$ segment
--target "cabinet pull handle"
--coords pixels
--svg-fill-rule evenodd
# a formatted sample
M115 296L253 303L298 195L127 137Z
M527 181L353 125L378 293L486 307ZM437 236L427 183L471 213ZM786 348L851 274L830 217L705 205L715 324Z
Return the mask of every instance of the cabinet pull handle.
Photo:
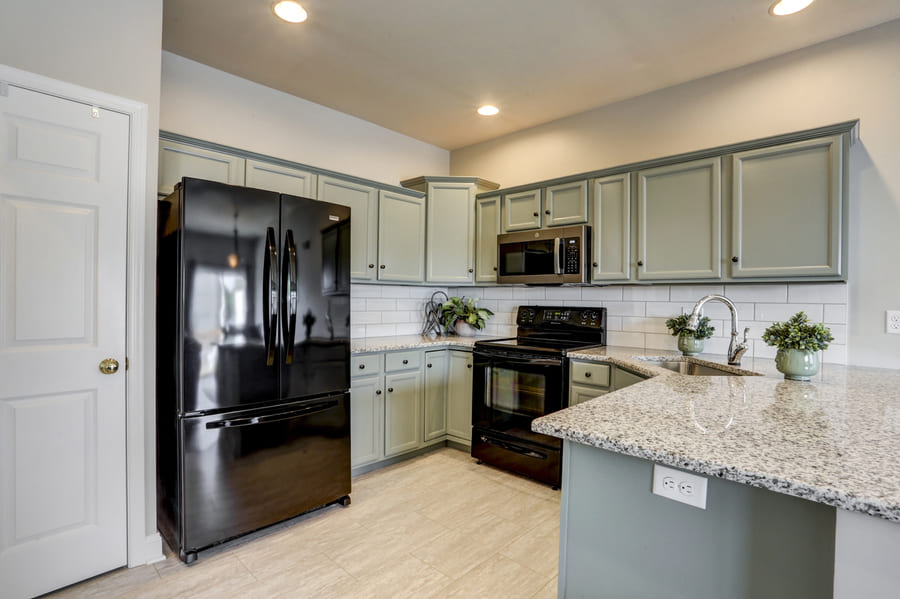
M374 268L375 265L373 264L368 264L368 268Z
M383 263L381 266L380 264L380 269L385 269L386 267Z
M386 390L390 393L392 393L394 388L390 387Z
M365 364L360 364L359 367L360 371L361 370L365 369Z
M402 364L407 365L408 363L408 359L403 359L402 362Z
M736 263L739 262L739 257L737 256L733 256L732 258L732 262Z
M377 395L381 395L382 393L382 391L380 390L376 390L375 393Z
M591 377L591 373L590 372L586 372L585 374L585 378L589 378Z
M641 267L644 264L642 260L638 260L637 262L637 266Z

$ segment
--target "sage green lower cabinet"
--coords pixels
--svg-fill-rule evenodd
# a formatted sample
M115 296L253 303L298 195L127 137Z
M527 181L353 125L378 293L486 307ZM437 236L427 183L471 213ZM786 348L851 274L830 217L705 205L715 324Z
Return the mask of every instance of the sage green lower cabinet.
M422 437L422 418L421 414L422 382L422 373L418 371L406 372L385 375L385 425L384 429L385 441L385 457L397 455L418 448Z
M239 157L168 140L160 139L159 146L158 195L165 196L173 192L175 184L185 177L191 177L235 185L245 185L245 160Z
M631 173L625 173L591 181L593 209L592 243L593 261L592 279L596 282L607 281L626 281L631 279Z
M618 390L645 380L648 377L637 374L619 367L617 367L613 370L612 377L612 387L614 390Z
M569 389L569 407L588 401L609 392L609 389L605 389L601 388L583 385L576 385L572 384Z
M569 365L569 391L568 406L570 407L608 393L632 385L647 378L612 364L600 362L572 360Z
M447 386L447 433L450 439L467 445L471 443L472 413L473 369L474 362L472 352L463 350L450 350Z
M475 283L496 283L498 271L498 252L497 237L500 233L501 225L500 195L476 199L475 205Z
M587 223L589 215L588 188L588 181L579 181L545 187L544 210L545 226L567 226Z
M317 176L309 171L278 165L261 161L246 159L245 185L252 188L261 189L307 198L317 199Z
M731 277L735 279L758 277L840 276L842 272L844 166L843 135L828 137L737 153L732 156L732 234Z
M503 195L503 233L541 228L542 220L541 188L527 191Z
M350 411L351 423L351 467L357 467L375 462L384 457L383 430L384 432L383 377L379 376L368 376L351 379L351 407Z
M424 443L444 438L447 433L447 388L449 355L447 350L425 351L425 380L424 403Z
M326 176L318 176L317 199L323 201L351 207L351 247L350 274L352 280L373 282L377 279L378 221L378 190L356 183Z
M692 279L720 279L721 273L721 158L716 157L637 171L638 184L637 277L642 280Z
M379 199L378 220L378 280L415 283L424 281L425 269L425 198L382 191Z

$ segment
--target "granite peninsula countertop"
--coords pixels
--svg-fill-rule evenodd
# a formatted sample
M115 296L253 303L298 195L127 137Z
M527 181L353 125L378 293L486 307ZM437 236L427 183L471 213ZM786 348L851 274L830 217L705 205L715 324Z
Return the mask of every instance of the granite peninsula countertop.
M822 364L819 374L807 383L784 380L770 359L744 358L741 368L764 376L687 376L649 364L653 357L681 359L677 352L610 347L570 354L570 358L609 362L653 378L535 420L533 430L567 440L846 509L900 522L900 370ZM707 361L723 368L725 357L700 357L699 362Z
M476 340L488 339L491 337L465 337L452 335L433 338L417 335L393 336L351 339L351 354L357 354L405 349L428 349L455 348L471 349Z

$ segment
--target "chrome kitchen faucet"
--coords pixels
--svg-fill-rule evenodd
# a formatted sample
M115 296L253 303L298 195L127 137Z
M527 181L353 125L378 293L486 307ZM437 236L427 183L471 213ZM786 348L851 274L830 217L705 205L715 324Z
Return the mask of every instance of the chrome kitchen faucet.
M736 307L732 301L723 295L712 294L704 297L699 300L694 307L685 328L691 331L695 331L699 325L700 312L704 304L712 300L717 300L723 303L729 308L731 315L731 339L728 350L728 364L731 365L739 366L741 357L748 350L748 341L749 327L744 329L743 341L739 343L737 340L739 327Z

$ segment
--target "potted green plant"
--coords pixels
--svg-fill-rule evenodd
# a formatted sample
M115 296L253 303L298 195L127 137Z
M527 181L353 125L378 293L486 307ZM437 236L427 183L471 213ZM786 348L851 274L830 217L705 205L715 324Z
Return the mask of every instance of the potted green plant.
M475 336L477 330L484 329L487 319L494 314L491 310L477 307L474 299L468 299L453 296L441 306L441 322L447 332L455 333L461 336Z
M818 372L819 366L818 352L827 348L833 337L830 330L821 323L811 323L805 312L800 311L785 322L776 322L766 329L762 336L767 345L778 347L775 360L777 369L784 374L786 379L793 380L807 381Z
M702 352L704 348L704 340L712 337L715 329L710 323L710 319L707 317L700 318L698 327L694 330L689 330L686 326L689 318L689 314L682 314L666 320L666 327L670 330L672 335L678 337L678 349L685 355L690 356L698 354Z

